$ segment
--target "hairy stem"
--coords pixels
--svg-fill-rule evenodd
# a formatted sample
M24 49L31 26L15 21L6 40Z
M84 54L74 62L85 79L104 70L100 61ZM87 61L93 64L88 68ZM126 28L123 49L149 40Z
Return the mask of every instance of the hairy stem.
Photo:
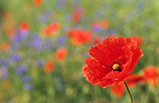
M133 103L133 99L129 89L125 81L124 82L125 86L128 92L131 99L131 103Z

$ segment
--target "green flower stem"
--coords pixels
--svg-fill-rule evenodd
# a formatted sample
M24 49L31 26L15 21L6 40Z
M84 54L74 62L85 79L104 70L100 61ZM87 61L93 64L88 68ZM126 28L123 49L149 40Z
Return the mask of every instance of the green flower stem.
M124 83L128 92L131 99L131 103L133 103L133 99L129 89L125 81L124 82Z

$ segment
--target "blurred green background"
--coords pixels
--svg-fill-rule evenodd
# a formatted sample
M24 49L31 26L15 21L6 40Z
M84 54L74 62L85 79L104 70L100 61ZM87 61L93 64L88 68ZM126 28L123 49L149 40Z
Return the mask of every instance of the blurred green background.
M91 43L83 44L78 46L73 44L72 43L66 32L71 28L80 28L84 30L89 30L93 31L93 37L101 36L104 39L111 35L131 37L138 34L143 40L143 44L140 46L144 54L135 67L134 74L141 74L143 73L142 69L150 65L158 67L159 59L159 12L159 0L132 0L134 1L126 0L43 0L41 4L36 5L34 0L0 0L0 44L1 48L0 53L0 102L3 103L130 103L130 98L127 92L127 90L121 98L116 98L110 91L109 87L105 88L101 88L100 85L92 85L91 83L87 82L83 74L82 68L85 64L85 58L90 56L88 52L90 46L95 46ZM155 87L145 84L138 84L138 85L130 89L135 102L136 103L159 103L159 86ZM51 36L43 36L42 30L55 21L60 24L60 29ZM66 58L62 61L57 61L55 53L59 47L65 47L68 51ZM44 66L49 59L53 60L54 66L52 73L45 73L43 69ZM108 27L103 29L99 27L93 28L93 23L101 20L107 20L109 23ZM79 21L72 21L72 15L76 10L82 12L81 16ZM19 31L20 26L23 22L27 22L29 26L27 31ZM4 51L2 46L5 42L9 44L9 50ZM18 68L24 68L21 72ZM42 41L43 45L40 45Z

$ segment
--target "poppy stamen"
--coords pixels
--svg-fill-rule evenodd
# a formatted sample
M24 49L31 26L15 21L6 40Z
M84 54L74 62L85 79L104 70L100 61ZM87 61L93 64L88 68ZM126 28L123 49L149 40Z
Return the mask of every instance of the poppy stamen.
M113 62L110 66L110 67L113 71L117 71L121 72L122 70L121 64L120 63L116 61L117 62Z
M120 65L118 64L114 64L112 67L113 70L116 70L120 68Z

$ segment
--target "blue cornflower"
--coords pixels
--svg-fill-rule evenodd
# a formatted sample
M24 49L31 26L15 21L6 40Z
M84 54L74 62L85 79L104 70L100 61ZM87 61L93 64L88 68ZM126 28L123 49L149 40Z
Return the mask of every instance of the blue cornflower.
M100 25L93 25L92 29L93 29L94 32L100 32L101 30L101 29Z
M21 78L22 82L28 82L32 79L28 76L22 76Z
M21 60L21 56L18 54L12 54L11 56L12 60L16 61L20 61Z
M38 36L34 36L34 40L33 40L32 44L34 47L34 48L38 49L42 48L43 43L42 39Z
M1 79L7 79L8 77L8 69L5 67L1 67L0 69L1 75Z
M66 37L64 36L62 36L56 39L58 40L57 41L56 40L57 44L62 45L66 42Z
M42 60L38 60L35 62L38 67L42 67L44 64Z
M27 66L24 64L22 65L20 65L16 70L16 74L19 76L23 75L27 70Z
M111 35L111 34L115 34L115 30L111 29L107 29L107 33Z
M16 34L12 37L12 40L17 43L19 43L26 39L28 36L28 31L22 30L18 29L20 30L17 30Z
M13 50L17 50L20 46L20 44L15 42L11 45L11 49Z
M0 60L0 64L4 66L8 66L9 64L8 60L4 58L1 58Z

